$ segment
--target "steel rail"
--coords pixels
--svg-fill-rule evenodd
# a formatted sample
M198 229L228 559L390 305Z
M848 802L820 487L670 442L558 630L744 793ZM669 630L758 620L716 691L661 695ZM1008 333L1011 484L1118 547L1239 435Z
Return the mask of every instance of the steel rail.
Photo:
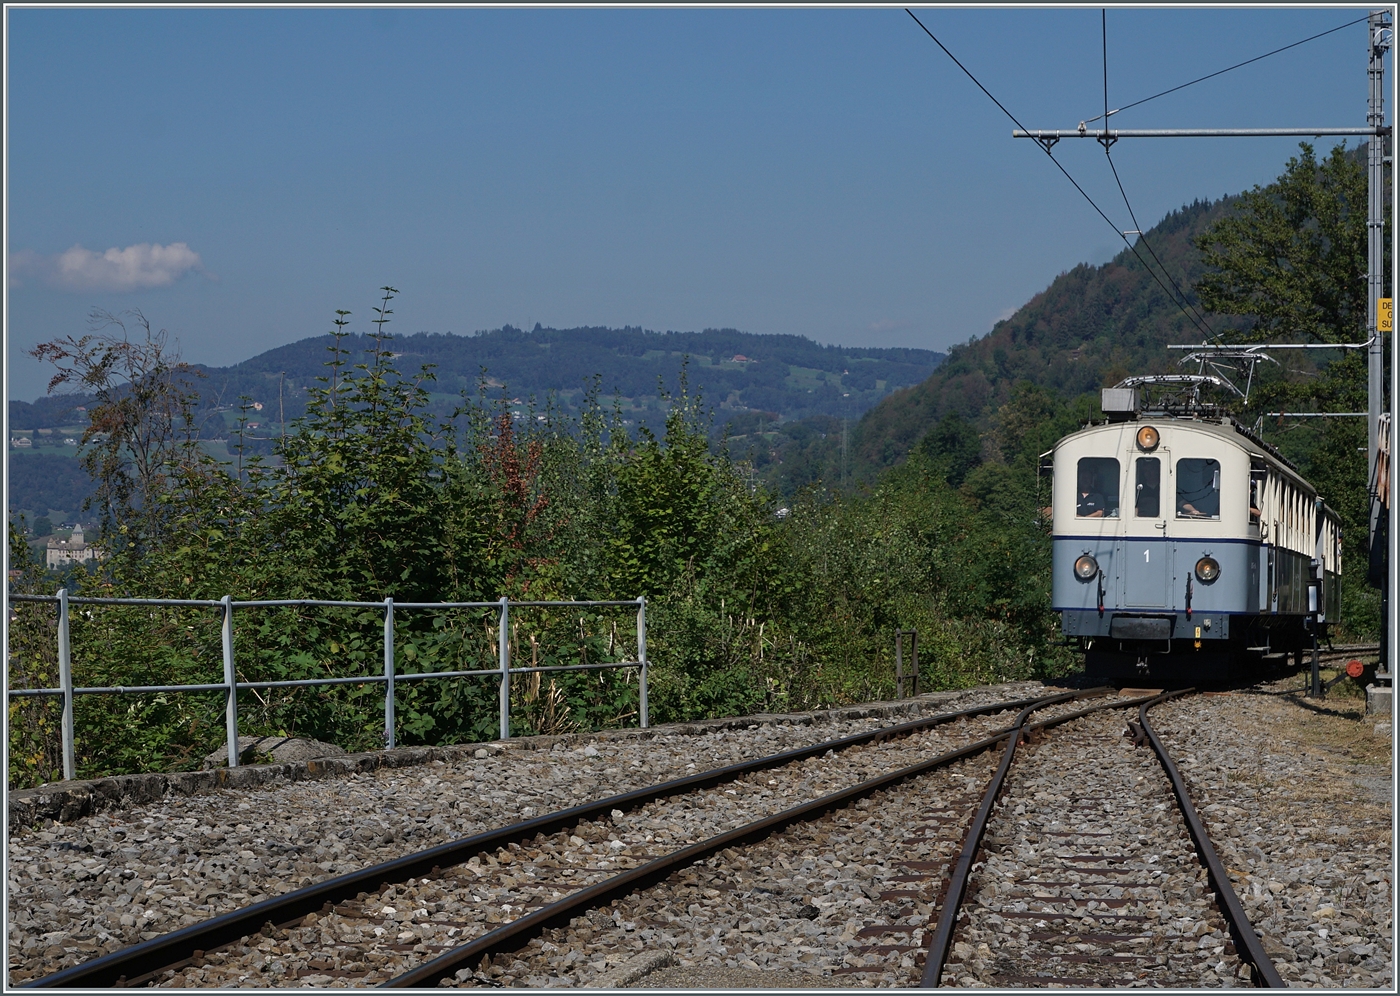
M1253 965L1255 986L1274 989L1286 988L1247 916L1229 878L1227 870L1219 858L1209 838L1209 834L1194 805L1182 775L1147 719L1147 712L1151 707L1172 698L1186 694L1188 690L1167 693L1142 705L1139 710L1138 724L1170 780L1181 811L1201 861L1206 867L1211 884L1235 942L1236 951L1245 955Z
M994 805L1001 792L1018 744L1026 734L1059 725L1108 708L1128 708L1150 702L1154 697L1149 696L1119 702L1105 703L1026 726L1031 710L1027 709L1020 714L997 771L989 783L982 802L967 831L962 849L949 876L938 921L929 941L921 987L936 988L939 984L970 873Z
M547 928L564 925L581 913L661 881L676 871L732 846L758 842L793 824L810 821L900 782L994 748L997 743L1016 735L1025 716L1035 709L1086 696L1107 694L1109 689L1096 689L1085 692L1069 692L1041 699L1027 705L1014 725L973 743L758 820L665 855L576 892L502 926L382 984L381 988L430 988L480 957L518 949Z
M163 970L187 962L195 950L210 951L258 931L269 921L279 926L288 925L311 913L380 887L383 883L397 883L464 862L475 854L554 833L618 809L627 811L658 799L718 785L752 772L767 770L823 754L906 735L964 718L1022 708L1041 699L1020 699L960 710L802 747L660 783L467 837L343 875L180 929L22 984L18 988L91 988L132 985ZM1107 690L1093 689L1079 695L1105 694ZM995 734L1003 739L1010 727Z
M1009 738L1000 763L984 794L983 799L966 833L963 846L949 875L936 927L929 943L921 985L924 989L938 987L951 941L952 935L966 890L972 864L979 848L993 807L1001 791L1022 735L1022 727L1031 710L1021 712Z

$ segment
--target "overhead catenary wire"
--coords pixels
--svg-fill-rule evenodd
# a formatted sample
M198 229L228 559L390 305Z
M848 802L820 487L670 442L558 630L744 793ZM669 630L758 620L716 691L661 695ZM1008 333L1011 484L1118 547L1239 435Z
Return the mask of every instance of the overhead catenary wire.
M1128 211L1140 240L1185 304L1200 320L1197 327L1204 325L1207 332L1219 343L1223 343L1220 334L1213 329L1204 315L1199 311L1169 272L1156 253L1140 226L1111 156L1111 152L1106 147L1105 152L1109 165Z
M1139 223L1111 155L1112 142L1105 137L1102 142L1107 160L1138 237L1182 301L1199 320L1198 326L1204 325L1217 342L1222 342L1220 335L1211 327L1209 321L1190 300L1155 251ZM1106 8L1101 10L1103 73L1104 121L1108 116L1108 75L1106 13Z
M1135 246L1057 159L1050 150L1041 145L1042 149L1051 161L1104 221L1108 224L1188 320L1205 335L1215 335L1208 326L1203 326L1190 311L1183 307L1158 275L1137 250ZM917 17L910 9L905 8L906 12L983 93L1022 131L1028 130L953 54Z
M1367 20L1370 14L1359 18L1239 63L1176 86L1109 111L1106 105L1103 118L1143 104L1150 101L1245 66L1347 28ZM1100 117L1086 119L1085 125L1101 119Z

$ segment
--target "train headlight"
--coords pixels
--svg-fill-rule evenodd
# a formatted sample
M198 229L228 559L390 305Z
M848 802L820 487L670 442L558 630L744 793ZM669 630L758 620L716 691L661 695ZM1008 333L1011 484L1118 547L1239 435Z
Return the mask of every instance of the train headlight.
M1212 583L1220 576L1220 564L1214 558L1207 556L1198 560L1195 566L1196 577L1203 583Z
M1136 435L1136 440L1137 444L1142 450L1150 452L1158 446L1160 441L1160 434L1154 427L1148 426L1143 426L1138 431Z
M1099 572L1099 565L1093 556L1086 554L1079 557L1074 563L1074 573L1079 580L1087 582L1095 578Z

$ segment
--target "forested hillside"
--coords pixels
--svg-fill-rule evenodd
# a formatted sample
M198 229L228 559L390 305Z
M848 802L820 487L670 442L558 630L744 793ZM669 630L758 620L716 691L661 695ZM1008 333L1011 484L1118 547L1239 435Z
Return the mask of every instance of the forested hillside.
M949 412L986 427L991 414L1008 401L1018 381L1051 388L1067 400L1133 374L1180 371L1166 344L1200 342L1203 335L1128 248L1103 266L1076 265L981 339L952 348L945 363L923 383L891 395L865 415L853 433L857 475L866 480L904 457L915 443ZM1199 309L1193 289L1203 270L1200 253L1191 242L1231 210L1233 197L1212 202L1198 201L1168 215L1145 236L1168 272ZM1237 328L1245 323L1216 316L1210 322L1217 331ZM1145 259L1152 259L1140 241L1138 250Z

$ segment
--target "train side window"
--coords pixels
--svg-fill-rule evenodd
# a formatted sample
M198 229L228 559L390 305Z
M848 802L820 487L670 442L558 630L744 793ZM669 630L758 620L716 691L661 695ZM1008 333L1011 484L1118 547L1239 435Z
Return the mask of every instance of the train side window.
M1135 514L1139 517L1157 518L1160 514L1160 490L1161 474L1160 459L1155 457L1138 457L1136 461L1135 504Z
M1250 481L1249 498L1249 523L1255 525L1259 524L1261 515L1260 508L1260 500L1261 482L1258 478L1251 477Z
M1078 484L1076 502L1076 516L1094 518L1117 517L1119 513L1119 496L1120 464L1116 458L1087 457L1079 459L1077 471Z
M1205 518L1218 519L1220 507L1220 462L1214 459L1184 458L1177 462L1177 518Z

